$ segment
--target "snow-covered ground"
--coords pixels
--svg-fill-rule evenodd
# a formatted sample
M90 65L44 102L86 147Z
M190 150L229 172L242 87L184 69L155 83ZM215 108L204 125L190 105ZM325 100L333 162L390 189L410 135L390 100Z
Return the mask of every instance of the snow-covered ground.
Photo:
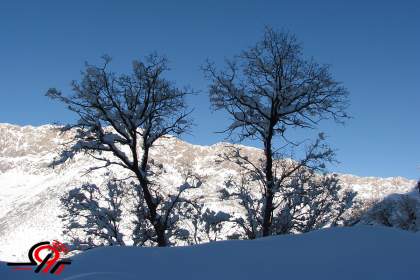
M224 241L188 247L159 248L111 247L93 249L73 258L73 263L65 269L60 276L45 274L36 274L31 271L13 271L4 264L0 262L0 279L14 280L29 279L101 280L116 279L172 279L193 280L218 279L297 279L375 280L420 279L420 234L390 228L367 226L358 226L350 228L339 228L327 229L300 235L279 236L250 241Z

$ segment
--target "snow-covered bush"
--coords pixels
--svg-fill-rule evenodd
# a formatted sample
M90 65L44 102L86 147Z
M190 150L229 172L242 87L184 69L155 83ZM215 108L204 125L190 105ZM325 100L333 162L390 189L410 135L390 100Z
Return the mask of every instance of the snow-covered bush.
M64 233L72 250L82 250L100 246L122 245L147 246L154 246L156 241L153 226L148 218L149 213L143 197L138 195L136 191L139 187L134 180L116 180L114 174L107 173L103 176L111 178L102 187L94 184L84 184L80 187L73 188L60 199L64 213L60 216L64 225ZM191 193L183 195L199 188L203 183L203 179L184 166L180 169L182 183L175 187L167 188L176 191L171 193L155 192L156 197L164 202L156 210L165 229L165 238L169 245L188 245L221 240L222 223L229 221L230 215L223 212L210 210L201 202L203 196L195 196ZM157 163L152 172L154 176L149 178L149 185L157 188L161 187L155 177L162 175L163 166Z
M373 206L361 219L360 224L379 225L398 228L416 232L420 230L420 196L416 193L411 193L407 194L394 194L384 199Z
M361 221L361 220L371 208L379 202L380 201L376 198L368 199L361 199L356 197L353 201L351 208L349 209L343 214L342 219L342 224L345 226L353 226Z
M63 233L69 240L70 245L72 249L82 250L98 246L125 245L123 238L124 237L121 231L122 213L122 202L124 195L125 183L115 180L109 180L102 189L94 184L84 184L71 190L60 199L64 210L64 212L60 217L63 221L65 227Z
M274 207L270 231L271 235L281 234L300 233L306 232L328 226L335 226L340 224L344 224L344 215L351 206L355 193L344 189L340 185L337 176L333 175L324 175L316 174L306 169L301 169L283 185L283 187L277 194L273 201ZM245 218L241 217L237 217L231 220L239 226L238 237L253 239L262 236L263 210L264 198L257 192L251 190L256 187L252 182L252 177L248 176L242 176L242 181L238 183L232 180L226 182L228 188L222 191L222 198L227 199L236 199L245 211Z
M189 244L198 244L208 242L212 242L225 239L225 237L221 234L225 224L230 222L231 215L222 211L215 211L205 207L203 204L199 204L194 207L194 211L190 211L187 213L194 213L197 217L190 219L191 223L188 227L192 229L189 231L193 233L189 237Z

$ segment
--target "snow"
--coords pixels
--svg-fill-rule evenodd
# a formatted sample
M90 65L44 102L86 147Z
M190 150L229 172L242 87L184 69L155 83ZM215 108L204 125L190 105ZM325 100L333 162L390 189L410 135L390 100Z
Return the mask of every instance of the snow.
M0 280L27 279L181 279L370 279L420 279L420 270L416 269L420 254L419 234L378 227L356 227L354 228L330 229L297 236L281 236L252 241L227 241L191 247L167 248L146 248L118 247L94 249L74 257L73 264L65 269L62 276L36 275L32 272L14 272L0 262ZM66 138L58 133L54 126L24 127L0 124L0 261L25 261L28 248L38 241L58 239L63 241L61 221L56 217L60 212L58 201L59 196L71 188L86 182L100 184L103 180L103 173L95 172L90 177L82 176L93 161L85 155L78 155L67 165L54 169L47 166L57 154L59 143L65 142ZM197 195L205 195L207 205L214 211L224 211L240 215L236 204L218 199L218 193L225 179L238 173L235 168L225 163L214 164L218 154L225 152L225 142L206 147L186 143L174 138L167 138L151 154L165 166L166 173L162 180L166 186L176 185L180 177L179 168L187 163L198 173L209 178ZM344 184L359 192L358 197L362 199L380 199L393 193L406 193L412 189L416 182L401 178L367 178L341 174L341 178ZM257 157L261 151L255 148L237 145L251 157Z
M66 267L60 277L47 274L36 274L30 271L12 271L4 263L0 263L0 279L16 280L25 279L88 279L92 280L119 279L201 279L306 279L347 279L370 280L420 279L420 270L417 263L420 258L420 235L391 228L364 226L358 226L350 228L340 228L326 229L300 235L279 236L249 241L224 241L188 247L158 248L120 247L105 247L90 250L74 257L71 265Z
M93 167L95 163L87 155L79 154L71 161L63 166L52 168L48 166L59 153L59 144L68 141L65 135L59 133L54 126L47 125L38 127L6 125L0 123L0 260L9 261L23 261L26 257L27 248L40 241L57 239L64 242L66 240L62 233L62 221L56 216L62 214L59 205L59 196L73 188L88 183L100 185L103 181L103 172L96 171L88 176L84 176L88 168ZM191 145L174 137L170 137L162 140L151 153L152 158L163 165L167 172L161 177L163 186L177 186L181 179L180 169L185 166L191 166L194 172L208 179L193 195L205 197L205 205L215 212L222 211L239 216L243 214L241 209L235 201L220 200L220 191L224 186L225 180L231 176L238 177L239 171L235 165L224 163L216 163L217 155L227 151L226 145L232 146L232 144L220 143L210 146ZM406 193L412 189L416 182L402 178L368 178L340 174L343 184L359 191L358 197L364 199L380 199L392 193ZM242 145L234 145L252 160L257 160L262 151L256 148L247 147ZM221 238L231 233L229 228L223 231ZM116 173L125 176L119 169L112 169Z

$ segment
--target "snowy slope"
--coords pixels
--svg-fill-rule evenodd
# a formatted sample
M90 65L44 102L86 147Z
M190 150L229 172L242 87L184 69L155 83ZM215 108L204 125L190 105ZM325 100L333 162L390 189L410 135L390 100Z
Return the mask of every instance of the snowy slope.
M250 241L225 241L188 247L158 248L113 247L93 249L73 258L73 263L65 269L60 277L47 274L36 274L31 271L12 271L4 264L0 264L0 278L9 280L26 279L104 280L113 279L127 280L138 279L181 279L185 280L226 279L281 279L306 280L310 279L373 280L420 279L420 271L418 263L420 258L420 235L391 228L360 226L349 228L333 228L300 235L273 237Z
M96 172L87 176L83 176L87 168L95 163L88 156L80 155L70 162L52 169L49 165L60 149L60 144L68 140L66 136L58 133L54 126L49 125L37 127L27 126L22 127L6 124L0 124L0 260L21 260L25 258L27 249L33 244L44 240L63 239L61 221L56 217L60 213L59 198L64 192L84 182L100 183L104 179L103 172ZM228 164L216 164L217 155L226 149L223 143L207 146L193 145L172 137L161 141L157 147L152 151L152 157L165 166L166 172L161 182L169 187L177 184L180 180L179 174L182 167L188 165L197 173L207 177L206 181L196 195L205 195L205 202L209 207L230 212L238 212L237 204L230 202L220 202L218 198L218 192L223 186L223 181L230 175L235 176L238 171L235 166ZM342 180L345 185L358 191L361 199L381 198L392 193L404 193L411 190L415 182L402 178L363 178L350 175L342 175ZM251 157L257 157L261 155L261 150L249 147L243 147L244 151Z

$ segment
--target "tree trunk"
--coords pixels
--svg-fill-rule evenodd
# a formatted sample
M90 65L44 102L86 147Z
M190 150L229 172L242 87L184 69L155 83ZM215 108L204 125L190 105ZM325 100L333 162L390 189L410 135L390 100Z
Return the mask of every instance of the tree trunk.
M273 201L274 195L273 190L274 184L272 167L273 165L272 142L273 133L273 129L270 125L270 128L268 132L267 137L264 142L264 152L266 160L265 168L265 172L267 187L265 195L265 201L263 213L262 236L266 236L270 235L270 230L272 222Z
M157 212L157 206L153 199L153 198L148 187L148 183L147 178L142 174L146 174L149 150L149 147L144 147L143 155L141 161L140 170L135 170L136 175L139 181L143 194L145 200L149 210L150 214L149 220L153 226L155 230L157 237L157 242L159 247L166 247L167 243L165 235L165 229L161 221L158 217Z

